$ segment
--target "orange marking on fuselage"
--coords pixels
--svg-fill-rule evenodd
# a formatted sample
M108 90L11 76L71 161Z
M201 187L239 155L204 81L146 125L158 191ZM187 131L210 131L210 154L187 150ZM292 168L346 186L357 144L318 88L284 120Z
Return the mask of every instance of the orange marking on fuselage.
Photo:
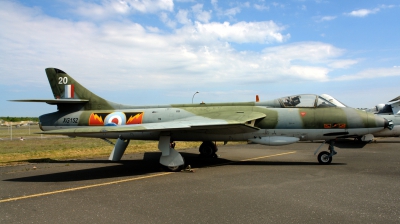
M130 124L140 124L142 123L143 113L138 113L140 114L136 114L135 116L130 116L130 117L126 123L127 125Z
M102 117L96 114L92 113L89 119L89 125L104 125L104 121L103 121Z

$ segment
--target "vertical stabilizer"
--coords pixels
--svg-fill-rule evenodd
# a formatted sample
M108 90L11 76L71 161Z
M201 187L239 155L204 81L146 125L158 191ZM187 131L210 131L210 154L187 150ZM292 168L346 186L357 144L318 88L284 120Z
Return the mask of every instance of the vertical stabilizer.
M63 71L59 69L55 68L46 68L45 70L55 99L78 99L89 100L89 102L84 105L83 109L88 110L94 110L115 109L112 102L107 101L93 93L84 87Z

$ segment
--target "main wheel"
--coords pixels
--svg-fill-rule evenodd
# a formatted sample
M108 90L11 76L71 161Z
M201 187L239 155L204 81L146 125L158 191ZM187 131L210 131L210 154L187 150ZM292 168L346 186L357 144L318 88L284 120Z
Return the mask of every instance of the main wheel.
M332 156L328 156L331 154L329 152L325 151L321 152L318 155L318 162L323 165L327 165L331 163L332 161Z
M209 141L206 141L202 143L199 148L200 155L206 157L214 157L216 152L217 152L217 148L215 144L213 142Z

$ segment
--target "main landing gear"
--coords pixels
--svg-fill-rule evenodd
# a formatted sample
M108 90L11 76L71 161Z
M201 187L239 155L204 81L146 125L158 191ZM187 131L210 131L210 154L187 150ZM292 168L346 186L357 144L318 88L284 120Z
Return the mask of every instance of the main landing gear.
M325 151L320 152L317 157L318 158L318 162L323 165L327 165L331 163L332 161L332 157L338 153L334 150L334 145L335 141L334 140L330 140L329 143L329 148L328 146L329 152ZM317 149L314 154L315 155L319 150L326 142L324 141Z
M211 141L204 141L200 146L199 148L200 156L209 158L216 157L217 157L216 151L217 153L218 149L216 145L216 143L214 143Z
M160 164L164 166L168 171L178 172L182 170L184 166L184 160L180 153L176 151L170 141L170 136L160 136L158 147L162 154L160 158ZM115 144L107 139L102 139L111 144L115 145L114 148L109 157L109 160L114 161L119 161L122 157L128 145L130 140L125 140L120 135Z

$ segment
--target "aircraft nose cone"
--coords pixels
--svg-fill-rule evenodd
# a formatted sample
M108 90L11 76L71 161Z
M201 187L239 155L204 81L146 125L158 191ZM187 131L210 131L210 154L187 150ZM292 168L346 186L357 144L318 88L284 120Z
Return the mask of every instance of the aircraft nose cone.
M368 127L371 128L375 127L376 128L381 127L379 128L383 128L381 130L385 129L390 127L390 121L389 121L383 117L376 114L368 113L367 111L369 123Z

